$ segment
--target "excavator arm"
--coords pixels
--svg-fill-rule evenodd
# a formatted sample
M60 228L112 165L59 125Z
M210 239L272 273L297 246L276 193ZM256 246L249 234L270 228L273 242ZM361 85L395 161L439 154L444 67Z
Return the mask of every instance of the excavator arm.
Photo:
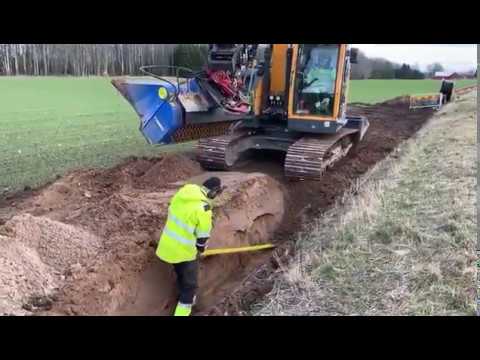
M210 44L206 68L199 72L195 72L187 68L167 67L175 72L175 76L169 77L158 75L155 71L166 67L158 66L151 66L140 68L149 77L145 78L131 77L124 77L113 79L112 84L136 111L140 119L140 130L150 144L166 144L196 140L204 137L215 136L226 133L230 125L250 115L252 110L252 91L257 70L252 67L258 45L240 44Z

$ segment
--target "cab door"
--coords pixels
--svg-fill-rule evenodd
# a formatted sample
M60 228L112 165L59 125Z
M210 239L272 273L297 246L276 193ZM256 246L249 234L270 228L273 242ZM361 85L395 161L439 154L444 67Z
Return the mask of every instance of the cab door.
M289 123L297 121L321 121L330 123L341 117L340 105L342 93L345 97L344 76L346 71L345 62L346 44L295 44L293 48L288 110ZM318 130L318 132L331 132Z

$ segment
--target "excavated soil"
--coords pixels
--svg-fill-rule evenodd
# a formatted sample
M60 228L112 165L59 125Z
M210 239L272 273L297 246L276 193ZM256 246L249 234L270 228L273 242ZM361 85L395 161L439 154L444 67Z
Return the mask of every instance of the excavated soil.
M0 200L0 313L15 314L50 314L166 315L171 313L176 296L172 269L155 258L154 250L165 219L169 199L184 181L200 182L212 173L205 173L189 154L176 154L153 159L133 158L113 168L105 170L77 170L43 188L11 196ZM294 248L293 236L305 222L327 210L364 173L394 150L400 142L413 135L432 114L431 110L410 112L404 99L397 99L373 106L350 107L350 114L367 116L371 126L357 152L342 160L319 181L289 182L284 179L282 171L282 156L274 153L259 153L257 160L240 168L239 172L219 173L228 188L214 204L215 225L210 244L211 248L261 243L271 241L278 245L276 251L208 257L201 261L199 302L196 307L197 314L239 314L260 296L271 289L273 273L287 263Z
M0 281L2 299L0 312L11 314L80 314L97 315L101 314L166 315L171 313L176 297L172 269L155 258L154 250L166 218L169 200L177 188L187 181L201 184L209 174L203 173L197 163L182 155L169 155L159 160L133 159L112 169L75 171L16 205L22 211L12 211L1 228L0 259L2 266ZM214 202L215 224L209 244L211 249L267 242L282 221L284 196L279 183L267 175L259 173L232 173L217 173L228 189ZM232 275L239 273L248 256L208 257L201 261L198 309L207 308L216 302L215 289L227 282Z

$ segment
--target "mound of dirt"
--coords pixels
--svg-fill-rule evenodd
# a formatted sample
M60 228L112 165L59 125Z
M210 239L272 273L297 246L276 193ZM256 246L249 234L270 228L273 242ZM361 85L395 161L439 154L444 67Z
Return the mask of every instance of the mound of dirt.
M125 187L137 189L160 189L169 183L185 179L201 173L202 169L198 163L180 154L169 154L164 156L156 158L133 158L115 168L99 174L95 178L101 182L109 184L114 176L114 183L117 187L120 183Z
M180 179L183 179L197 175L202 173L203 171L199 163L195 162L188 158L183 156L169 156L163 158L161 161L157 162L147 170L140 180L140 183L147 186L152 186L159 185L163 186L167 183L174 182Z
M44 296L53 293L58 286L58 280L49 266L42 261L37 251L17 241L13 238L4 236L0 236L0 314L23 315L27 313L22 307L32 296Z
M5 236L0 236L0 298L4 300L0 301L0 313L23 314L25 305L30 303L32 299L53 296L62 284L64 279L74 270L85 265L103 250L103 241L99 238L80 228L61 223L44 217L37 217L27 214L22 214L14 217L4 225L1 230Z
M5 230L10 233L15 240L25 246L35 250L38 254L42 262L60 272L63 272L72 265L77 264L85 264L103 249L103 243L101 239L80 228L54 221L44 217L37 217L27 214L22 214L15 217L5 224Z
M51 218L62 222L69 214L85 207L103 200L114 194L137 190L142 191L162 190L170 183L183 180L203 172L199 164L186 156L179 154L169 154L155 158L131 158L120 164L110 169L90 169L73 171L46 187L33 192L28 196L19 196L18 201L10 199L2 201L0 219L4 221L19 211L25 211L36 216L47 215ZM15 210L11 205L15 205Z
M97 203L91 203L65 217L65 222L83 226L98 235L106 238L110 238L115 235L119 235L142 231L147 231L158 228L164 220L168 205L169 197L174 193L152 193L129 192L125 193L115 193Z
M149 246L158 235L165 219L169 200L175 190L169 183L184 180L202 172L199 164L180 154L173 154L151 159L141 158L132 158L113 168L94 170L90 169L73 171L52 184L32 193L30 197L21 197L2 208L5 214L0 231L5 234L0 245L5 248L1 255L3 290L8 303L0 306L0 311L21 311L21 307L32 297L49 296L58 288L64 288L63 294L67 294L70 284L78 290L70 290L77 298L72 302L90 302L88 288L89 284L102 293L111 284L122 283L126 269L125 279L143 269L145 264L152 259L153 249ZM91 305L85 312L102 314L110 311L108 307ZM24 285L13 280L27 278ZM108 278L107 282L102 281L102 273ZM87 288L82 288L82 280ZM117 294L121 302L122 294Z

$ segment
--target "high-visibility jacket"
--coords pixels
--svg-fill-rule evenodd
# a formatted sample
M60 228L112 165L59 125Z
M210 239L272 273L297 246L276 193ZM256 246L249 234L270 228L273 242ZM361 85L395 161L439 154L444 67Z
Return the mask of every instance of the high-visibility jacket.
M173 264L193 260L197 258L197 239L202 239L209 238L212 226L212 217L211 202L207 195L208 189L194 184L187 184L180 189L173 197L169 206L167 221L164 228L156 251L156 255L165 262Z
M336 73L335 69L312 68L307 72L306 77L306 82L312 84L306 88L304 88L302 92L307 93L332 93L335 85ZM313 83L310 82L316 79Z

